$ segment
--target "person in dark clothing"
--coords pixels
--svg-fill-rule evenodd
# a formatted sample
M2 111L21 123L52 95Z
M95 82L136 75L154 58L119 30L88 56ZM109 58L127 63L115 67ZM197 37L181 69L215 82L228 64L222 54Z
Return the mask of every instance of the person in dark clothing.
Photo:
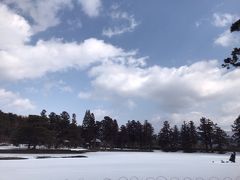
M230 157L229 161L233 162L234 164L235 162L236 154L237 153L233 152Z

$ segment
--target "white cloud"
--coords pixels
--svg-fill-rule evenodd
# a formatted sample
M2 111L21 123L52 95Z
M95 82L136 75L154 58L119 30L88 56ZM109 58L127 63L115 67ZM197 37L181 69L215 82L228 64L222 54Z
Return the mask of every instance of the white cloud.
M17 47L24 45L22 44L28 42L32 33L31 32L31 28L27 21L22 17L16 14L12 11L7 8L7 6L0 4L0 33L1 37L0 42L0 50L2 50L10 48L19 48Z
M119 11L117 10L116 12L116 10L112 12L110 16L111 16L112 20L117 22L117 25L113 26L115 27L110 27L103 29L103 30L102 34L110 38L113 36L120 35L127 32L133 32L135 29L140 23L136 21L133 15L129 15L128 13Z
M231 14L227 13L222 14L220 13L214 13L213 16L213 25L217 27L224 27L228 26L239 18L237 17L239 16Z
M227 72L219 66L221 65L215 60L209 61L201 61L188 66L182 66L178 68L169 68L157 66L147 67L149 68L133 67L127 67L123 65L115 64L102 65L91 68L90 75L92 79L92 85L95 90L100 90L98 96L104 98L111 95L115 102L118 98L120 102L124 99L136 98L139 100L145 100L158 106L161 113L165 114L166 117L175 121L190 120L194 120L198 121L200 116L204 115L211 118L216 122L223 126L230 127L230 125L239 112L237 108L240 100L240 96L237 90L240 88L240 70L237 69L231 72ZM194 112L198 112L197 116L193 116Z
M34 45L30 45L26 44L27 40L31 38L31 33L30 26L24 18L9 10L6 6L2 5L0 9L0 17L6 16L13 21L10 26L8 21L4 20L4 18L0 18L0 27L4 27L1 30L4 36L0 40L0 57L1 61L0 68L0 79L12 80L29 79L41 77L50 72L54 72L66 70L72 68L83 68L96 63L105 63L109 61L114 62L128 63L130 65L136 64L136 65L140 64L144 65L144 59L135 59L134 56L138 53L134 51L130 52L127 52L122 49L94 38L87 39L83 42L79 43L75 42L64 42L59 39L54 39L47 41L40 40Z
M59 11L65 8L71 8L72 6L73 0L43 0L39 1L25 0L20 0L22 1L16 0L4 0L4 4L5 3L9 5L13 5L25 15L33 20L33 24L32 29L34 33L42 31L44 31L50 27L54 27L60 23L60 20L58 16Z
M240 36L238 34L232 33L228 30L218 36L215 40L214 42L217 46L218 45L225 47L228 47L238 45L240 42Z
M220 76L221 70L216 68L216 61L211 61L207 62L203 61L190 65L192 66L183 66L179 68L166 68L158 66L148 67L150 68L131 67L127 67L123 65L119 64L106 64L103 66L99 66L93 67L90 73L90 77L96 77L92 83L95 86L103 88L109 91L113 91L119 95L124 96L132 96L151 97L155 100L165 98L167 97L158 96L159 93L168 93L170 87L174 89L178 89L178 93L175 93L174 104L179 100L181 101L183 100L187 102L191 100L191 95L196 94L195 99L202 98L207 98L221 90L214 81L206 77L218 78L215 76ZM185 94L189 94L190 98L183 98L180 94ZM205 86L199 86L199 82L206 82ZM180 85L185 87L182 89L177 87L181 86Z
M21 112L22 112L30 110L34 110L35 108L35 107L32 102L28 99L27 98L23 98L18 94L16 94L10 91L5 90L0 88L0 105L2 110L10 112L16 112L14 111Z
M100 12L102 5L101 0L78 0L81 5L83 10L85 13L86 14L90 17L95 17L99 15L100 13Z
M34 78L41 77L47 73L52 72L62 71L71 68L83 68L95 63L102 63L110 61L123 61L129 59L128 63L138 63L138 62L131 57L137 52L126 52L122 49L113 46L113 45L105 43L104 41L92 38L88 39L81 43L72 42L70 43L65 43L60 40L40 41L34 46L27 45L23 45L22 47L11 49L7 51L0 51L0 57L2 61L0 65L0 70L1 78L8 79L17 79ZM144 62L140 59L139 62L140 63Z

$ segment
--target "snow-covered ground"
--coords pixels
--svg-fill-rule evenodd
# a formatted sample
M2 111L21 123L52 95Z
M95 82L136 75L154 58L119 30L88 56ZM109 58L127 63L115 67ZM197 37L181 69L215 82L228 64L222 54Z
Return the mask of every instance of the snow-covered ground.
M27 160L4 160L0 161L0 180L111 180L189 180L240 180L240 159L238 156L235 163L221 163L221 160L227 161L229 157L229 154L224 155L212 154L201 154L170 153L156 152L152 153L148 152L96 152L83 154L89 157L88 158L66 159L37 159L31 158ZM26 156L31 157L34 155L23 155ZM0 154L1 157L4 154ZM12 155L12 156L16 157L16 155Z

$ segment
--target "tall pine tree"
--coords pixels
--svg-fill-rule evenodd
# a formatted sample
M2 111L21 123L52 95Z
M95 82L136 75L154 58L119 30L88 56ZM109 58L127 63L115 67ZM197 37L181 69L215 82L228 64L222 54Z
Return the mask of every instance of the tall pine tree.
M209 150L213 151L213 145L214 129L214 125L212 121L211 120L204 117L203 116L200 120L200 124L198 128L199 132L200 138L205 147L205 149L208 153Z
M224 147L227 143L227 135L225 131L220 128L216 123L214 126L214 134L213 143L217 145L217 150L220 152L222 152Z
M160 131L158 136L159 138L159 144L163 150L168 151L171 149L171 137L172 131L171 129L168 121L165 121L163 124L163 126Z
M96 133L95 118L94 114L89 111L91 110L87 110L85 113L84 120L83 118L82 129L83 133L82 135L84 140L86 144L89 144L96 139Z
M235 144L236 142L239 147L240 145L240 116L238 116L238 117L234 122L232 126L232 130L234 134L233 133L233 138L235 142Z

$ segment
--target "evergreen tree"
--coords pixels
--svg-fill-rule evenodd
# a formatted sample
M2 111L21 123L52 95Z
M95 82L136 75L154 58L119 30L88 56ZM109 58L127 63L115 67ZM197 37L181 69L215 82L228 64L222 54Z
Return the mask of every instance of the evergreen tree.
M99 139L103 139L102 127L102 123L100 121L96 121L95 126L95 130L96 138Z
M74 112L72 115L72 124L73 124L77 125L76 114Z
M190 152L191 150L191 142L190 137L191 139L190 134L190 129L188 124L184 121L181 128L181 143L182 149L186 152Z
M64 111L59 115L61 116L57 116L58 120L57 123L58 121L58 129L59 127L58 132L59 132L58 135L58 147L59 145L62 146L69 146L70 140L69 141L70 125L70 116L68 112Z
M78 125L74 122L72 122L69 127L69 129L68 138L67 138L69 141L69 147L75 147L80 146L82 142L81 133L81 128L80 126L76 126Z
M214 134L213 143L217 145L217 149L221 152L223 151L223 147L227 144L227 135L225 131L220 128L216 123L214 126Z
M138 149L142 148L143 144L143 126L140 121L136 121L136 124L133 124L136 126L134 126L135 140L136 138L135 144L135 148L140 148Z
M234 134L233 135L233 139L235 143L237 143L238 146L240 146L240 116L238 116L238 117L234 122L232 126L232 131Z
M136 127L136 121L134 120L130 121L128 121L126 125L128 136L128 146L132 148L134 148L136 144L137 139L136 136L136 130L135 125Z
M171 129L168 121L165 121L161 130L160 131L158 137L159 135L159 144L163 150L168 151L171 149L171 139L172 129Z
M60 118L57 117L59 117L56 113L52 112L48 115L49 121L49 129L52 133L53 145L56 149L58 146L60 141L59 136L61 130L60 127Z
M143 136L143 128L142 124L138 121L132 120L133 121L128 121L128 123L126 125L127 130L128 134L129 144L128 142L129 146L129 147L134 148L141 148L143 144L142 142Z
M205 150L208 152L209 150L213 151L213 144L214 128L213 130L214 125L212 121L209 119L204 118L206 117L202 117L200 120L200 124L198 128L199 132L200 138L202 142L205 146Z
M70 125L70 116L68 112L64 111L60 114L60 115L63 122L64 124L65 122L66 127L69 123Z
M14 138L19 126L21 123L26 121L27 117L18 116L15 114L9 113L5 113L0 110L0 144L1 142L6 143L15 141L14 140Z
M118 126L117 121L112 119L111 117L107 116L105 116L101 123L102 127L101 126L102 132L102 140L105 144L105 147L107 147L107 146L111 148L113 148L114 144L116 144L115 141L116 143L118 132Z
M83 138L85 142L86 143L90 144L91 142L92 140L93 142L96 138L95 120L95 118L94 114L89 111L91 110L87 110L85 113L85 114L82 125L83 133Z
M197 143L198 138L196 128L193 121L191 121L188 123L187 124L184 120L184 122L181 129L181 141L182 149L187 152L191 152L195 150L194 149Z
M117 145L118 137L119 127L117 122L118 121L114 119L113 122L112 127L112 131L113 145L116 146Z
M195 148L196 145L198 141L198 136L196 127L193 121L190 121L189 124L189 129L190 139L189 137L190 141L191 149Z
M147 148L152 149L152 145L153 135L154 129L150 123L146 120L145 119L143 126L143 141L142 143L144 147L149 147Z
M40 114L42 118L47 118L47 114L46 116L47 111L44 109L43 109Z
M51 132L49 131L47 122L43 120L41 116L33 115L29 115L29 116L26 122L19 127L19 128L14 139L14 144L18 145L19 144L28 144L28 148L33 147L31 148L36 149L36 146L39 145L44 145L49 146L49 145L52 141L52 139Z
M120 148L123 149L121 148L125 148L127 147L129 142L127 129L125 125L122 125L120 128L118 139L118 143Z
M173 151L177 151L179 147L180 133L177 126L175 125L172 131L170 132L172 132L171 135L171 148Z

